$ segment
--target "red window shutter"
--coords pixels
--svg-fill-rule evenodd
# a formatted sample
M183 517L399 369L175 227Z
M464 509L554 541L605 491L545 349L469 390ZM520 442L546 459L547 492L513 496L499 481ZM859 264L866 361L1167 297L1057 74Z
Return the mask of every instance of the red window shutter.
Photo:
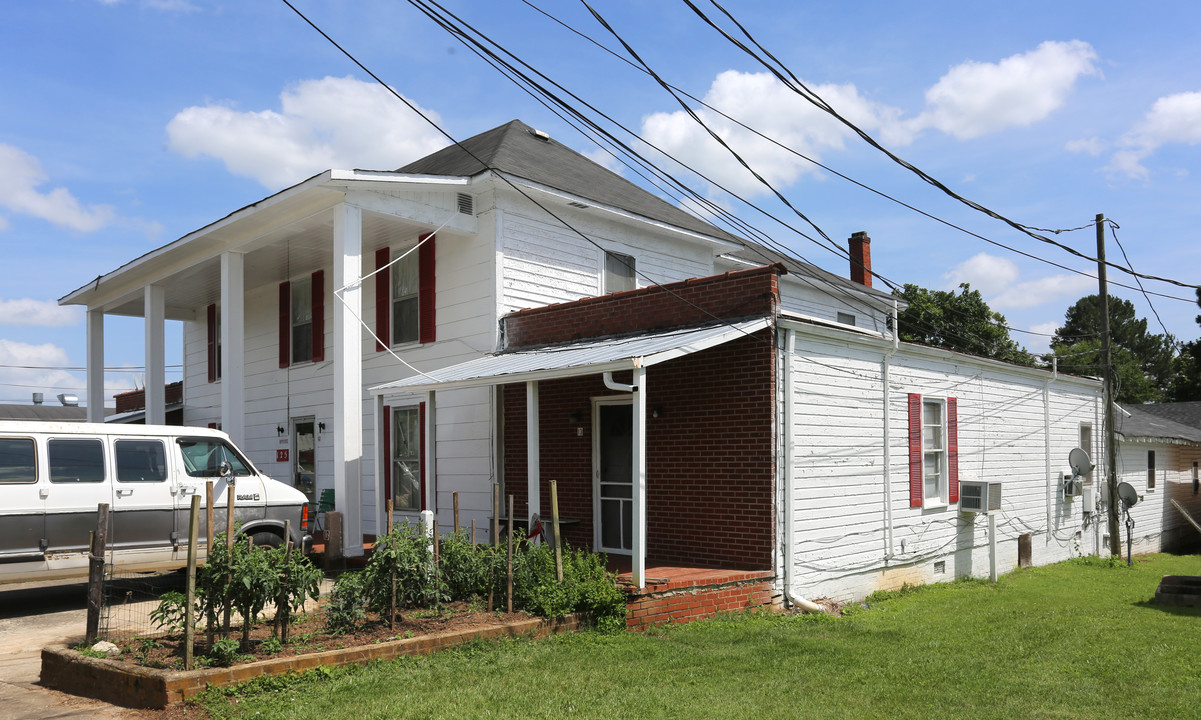
M920 394L910 393L908 397L908 416L909 430L908 434L910 507L921 507L923 498L921 418L922 403Z
M959 499L958 445L957 408L957 398L949 397L946 402L947 416L946 420L948 449L948 477L949 503L957 503Z
M312 323L312 362L320 362L324 360L324 351L325 347L324 336L324 270L318 270L311 274L311 301Z
M382 468L383 468L382 479L384 508L392 497L391 476L391 467L392 463L391 450L391 406L383 406L382 438L383 458Z
M386 268L390 260L390 249L385 247L377 250L375 254L376 269L375 280L375 333L377 337L376 351L384 351L391 344L390 313L390 268Z
M436 297L435 274L435 235L429 235L422 238L424 241L419 248L419 342L424 343L434 342L436 338Z
M208 382L212 383L216 381L218 376L217 359L217 346L218 342L217 333L217 327L216 304L209 304L207 308L207 366Z
M427 509L426 493L426 403L422 402L418 405L419 415L419 458L420 486L420 509L423 511Z
M287 368L290 363L290 282L284 282L279 285L278 345L279 368Z

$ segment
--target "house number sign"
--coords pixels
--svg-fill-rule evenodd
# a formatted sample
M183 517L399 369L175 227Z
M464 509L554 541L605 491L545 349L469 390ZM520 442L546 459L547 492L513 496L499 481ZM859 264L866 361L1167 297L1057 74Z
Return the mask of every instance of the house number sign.
M282 449L277 449L276 454L276 462L287 462L289 459L289 451L286 447Z

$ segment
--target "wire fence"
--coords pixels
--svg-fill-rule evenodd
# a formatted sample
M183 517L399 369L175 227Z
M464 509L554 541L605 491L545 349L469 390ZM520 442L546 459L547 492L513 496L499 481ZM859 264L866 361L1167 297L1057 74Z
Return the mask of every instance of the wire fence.
M139 639L165 634L165 630L155 622L152 613L158 607L163 596L172 592L183 592L185 588L185 575L181 572L155 573L132 572L116 569L111 563L106 565L104 580L98 638L123 646L134 643Z

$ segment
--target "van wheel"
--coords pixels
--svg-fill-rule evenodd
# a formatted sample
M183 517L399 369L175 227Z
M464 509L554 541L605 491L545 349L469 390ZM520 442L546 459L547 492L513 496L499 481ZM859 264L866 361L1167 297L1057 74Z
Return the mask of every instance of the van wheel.
M270 531L265 530L251 534L254 546L259 547L266 547L277 548L283 545L283 538L275 533Z

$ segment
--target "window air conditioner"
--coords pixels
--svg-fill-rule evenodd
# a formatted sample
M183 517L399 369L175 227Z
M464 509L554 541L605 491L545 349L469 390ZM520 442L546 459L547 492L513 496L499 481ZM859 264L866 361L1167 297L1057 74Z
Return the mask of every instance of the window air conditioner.
M1063 497L1066 499L1080 496L1083 491L1083 478L1066 473L1062 477L1061 484Z
M960 481L959 509L963 512L982 513L1000 510L1002 494L1000 482L969 481Z

